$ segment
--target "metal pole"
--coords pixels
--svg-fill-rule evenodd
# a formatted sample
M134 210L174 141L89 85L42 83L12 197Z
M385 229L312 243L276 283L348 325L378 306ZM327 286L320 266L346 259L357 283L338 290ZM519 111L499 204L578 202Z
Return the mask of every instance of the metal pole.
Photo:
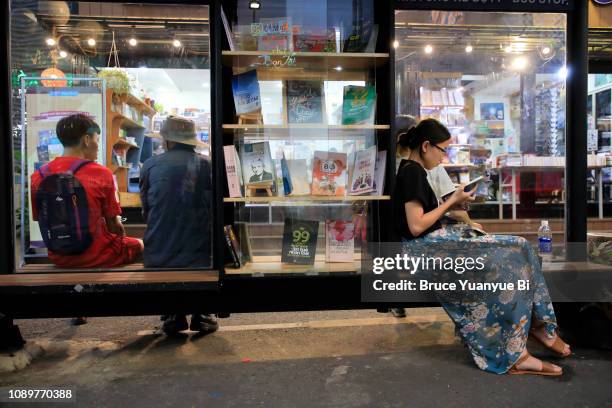
M588 2L575 2L573 13L568 13L567 47L568 51L567 60L568 73L567 90L566 166L566 184L567 198L565 210L565 229L567 261L580 261L586 258L587 206L586 178L587 174L587 131L586 118L587 112L588 38Z

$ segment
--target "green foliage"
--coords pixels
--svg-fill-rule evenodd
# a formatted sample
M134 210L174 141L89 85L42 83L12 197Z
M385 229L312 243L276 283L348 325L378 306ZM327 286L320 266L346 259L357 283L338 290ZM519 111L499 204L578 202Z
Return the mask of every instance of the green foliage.
M106 69L102 71L97 76L106 80L106 84L107 88L113 90L114 93L119 95L130 94L130 80L127 72L124 70L116 68Z

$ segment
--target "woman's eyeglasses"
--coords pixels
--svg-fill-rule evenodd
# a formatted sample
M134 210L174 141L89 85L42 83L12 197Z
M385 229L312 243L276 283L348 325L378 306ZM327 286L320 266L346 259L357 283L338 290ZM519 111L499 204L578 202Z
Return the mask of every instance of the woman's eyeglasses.
M431 145L438 149L443 153L446 155L447 154L447 150L437 145L433 144Z

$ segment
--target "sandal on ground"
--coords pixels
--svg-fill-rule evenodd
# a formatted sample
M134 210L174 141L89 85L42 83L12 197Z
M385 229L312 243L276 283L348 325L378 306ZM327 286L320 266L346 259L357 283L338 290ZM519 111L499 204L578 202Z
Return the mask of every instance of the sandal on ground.
M553 365L547 362L541 361L542 365L541 370L527 370L519 369L516 367L526 360L532 356L528 353L526 353L518 359L512 367L508 370L508 374L517 375L530 375L553 376L561 376L563 373L563 371L555 371Z
M552 345L547 344L533 333L533 329L530 332L532 338L546 348L550 350L557 356L561 358L566 358L572 354L571 348L569 353L564 353L565 346L568 345L560 337L557 333L554 341Z

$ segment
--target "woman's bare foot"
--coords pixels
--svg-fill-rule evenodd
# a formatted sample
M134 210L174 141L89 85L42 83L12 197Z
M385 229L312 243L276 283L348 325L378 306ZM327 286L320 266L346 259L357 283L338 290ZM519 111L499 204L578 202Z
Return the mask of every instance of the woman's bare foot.
M521 354L514 367L516 370L525 371L541 372L544 371L544 362L528 354L526 348ZM562 368L554 364L548 363L552 369L556 373L562 373ZM527 353L528 357L522 361L520 361Z
M544 324L540 324L542 325L531 327L530 334L536 338L541 343L548 348L552 350L558 354L562 357L568 357L571 353L571 347L567 344L555 333L553 337L549 337ZM558 338L561 342L563 346L559 348L559 350L554 349L553 347Z

